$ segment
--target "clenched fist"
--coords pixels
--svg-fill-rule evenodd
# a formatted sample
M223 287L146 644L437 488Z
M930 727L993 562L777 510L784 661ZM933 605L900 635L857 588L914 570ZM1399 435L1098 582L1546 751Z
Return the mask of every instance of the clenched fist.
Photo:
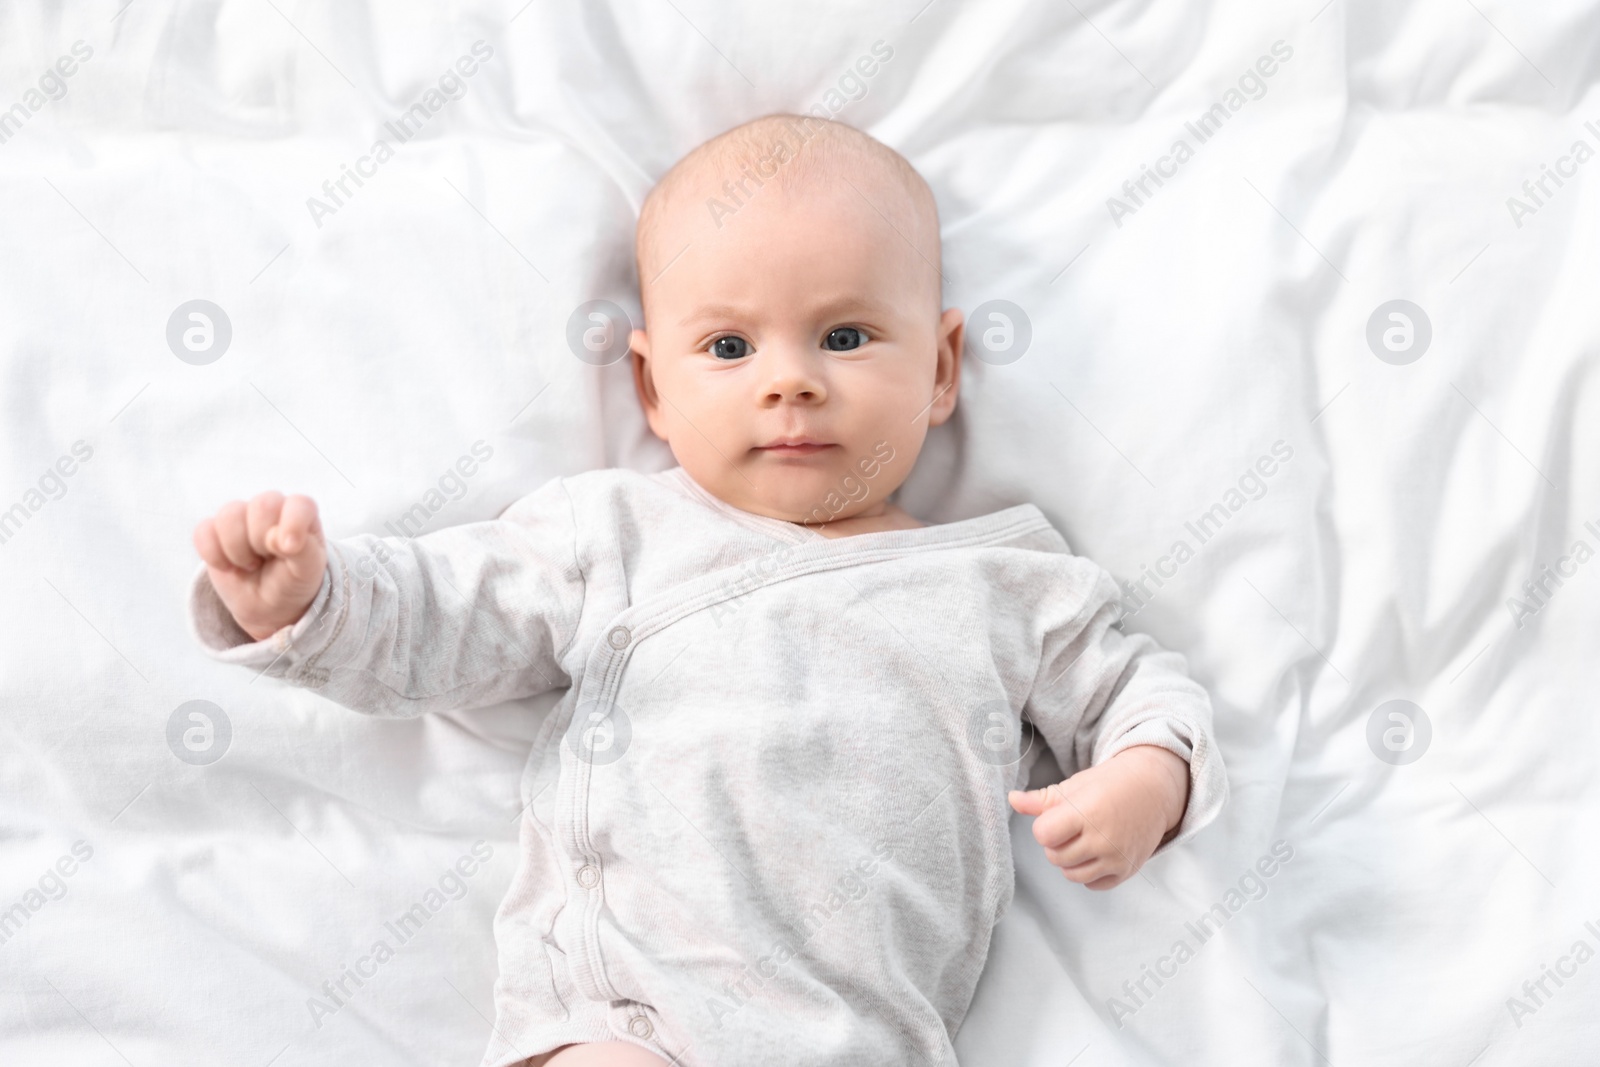
M1012 791L1008 797L1013 808L1021 814L1036 816L1032 831L1051 863L1061 868L1068 879L1094 890L1111 889L1136 873L1159 846L1165 835L1181 823L1189 791L1189 764L1170 751L1153 745L1136 745L1124 750L1105 762L1076 773L1061 783L1033 791Z
M231 501L194 528L193 543L207 567L210 581L240 627L257 641L299 620L320 589L327 561L326 546L315 503L309 498L266 491L247 502Z

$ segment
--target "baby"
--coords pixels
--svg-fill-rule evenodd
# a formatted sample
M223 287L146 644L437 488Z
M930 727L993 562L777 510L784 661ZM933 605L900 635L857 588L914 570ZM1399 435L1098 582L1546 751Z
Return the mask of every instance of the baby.
M636 249L645 328L631 334L633 379L650 428L669 445L679 466L658 474L603 469L547 483L493 519L419 537L326 539L311 499L270 493L226 505L194 530L202 560L189 603L197 636L216 659L253 667L363 712L402 717L564 691L539 730L523 776L519 866L494 922L499 958L494 1034L482 1066L947 1064L1014 882L1008 815L1033 815L1033 836L1069 881L1109 889L1215 817L1228 792L1204 690L1185 675L1182 657L1118 629L1118 588L1107 571L1074 554L1033 504L930 527L889 501L911 471L928 431L955 411L964 334L961 312L941 309L940 232L932 191L901 156L854 128L810 117L771 115L695 148L650 192L639 221ZM1069 777L1045 790L1020 791L1045 743Z

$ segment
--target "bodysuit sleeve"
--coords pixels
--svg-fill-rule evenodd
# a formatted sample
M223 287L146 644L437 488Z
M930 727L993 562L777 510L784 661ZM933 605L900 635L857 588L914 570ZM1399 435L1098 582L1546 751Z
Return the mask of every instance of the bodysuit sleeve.
M1144 744L1165 748L1189 763L1191 793L1177 833L1157 851L1185 840L1215 818L1228 797L1227 779L1212 733L1212 708L1206 691L1188 675L1183 655L1163 649L1149 635L1121 631L1118 588L1109 573L1088 561L1074 556L1063 587L1053 588L1043 615L1040 666L1024 712L1055 753L1065 775L1102 763L1129 747Z
M560 657L575 635L584 600L584 578L576 556L574 511L563 483L559 478L514 504L500 519L448 528L414 539L362 535L328 543L328 564L320 590L300 620L257 642L236 625L201 565L190 589L189 612L192 632L209 655L315 691L354 710L388 717L407 717L431 711L473 707L536 694L571 684Z

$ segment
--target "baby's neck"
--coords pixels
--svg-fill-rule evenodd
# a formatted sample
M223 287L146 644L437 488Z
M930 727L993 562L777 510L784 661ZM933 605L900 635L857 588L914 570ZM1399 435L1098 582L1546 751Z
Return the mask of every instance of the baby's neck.
M803 524L828 538L835 538L883 531L921 528L924 524L896 505L886 504L875 513L858 515L821 524Z

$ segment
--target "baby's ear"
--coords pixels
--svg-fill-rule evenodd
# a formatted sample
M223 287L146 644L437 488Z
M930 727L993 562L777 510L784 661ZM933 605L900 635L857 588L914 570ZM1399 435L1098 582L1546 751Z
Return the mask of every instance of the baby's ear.
M964 339L964 318L959 308L949 308L942 313L937 328L936 373L934 387L935 400L930 408L929 425L942 425L954 412L959 394L960 372Z
M648 360L650 349L648 336L643 330L633 329L630 335L630 354L636 391L652 432L665 441L667 437L658 425L660 403Z

